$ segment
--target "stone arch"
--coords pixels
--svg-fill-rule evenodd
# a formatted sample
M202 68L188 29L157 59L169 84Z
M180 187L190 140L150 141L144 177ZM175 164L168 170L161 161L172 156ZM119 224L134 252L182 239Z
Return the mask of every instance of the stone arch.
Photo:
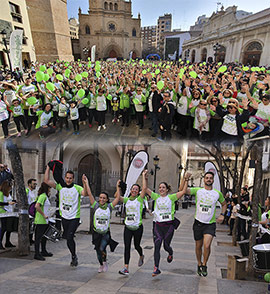
M112 44L108 45L108 46L104 48L103 53L103 58L122 58L123 56L122 49L116 44Z
M194 48L191 52L191 63L194 63L195 61L196 55L196 51Z
M260 60L263 49L263 45L260 41L256 40L254 40L249 42L244 46L243 59L242 63L244 64L248 64L252 66L257 66L260 64Z
M107 10L108 10L108 2L105 1L104 4L104 9Z
M113 3L111 1L109 4L110 10L113 10Z
M118 4L116 2L114 5L114 10L117 11L118 11Z
M216 62L220 62L224 63L226 55L226 47L222 45L220 45L220 46L216 53Z
M134 27L132 30L132 37L136 37L137 36L136 31L136 29Z
M90 29L89 25L86 25L85 28L85 34L90 35Z
M201 62L206 62L207 58L207 48L203 48L201 52Z

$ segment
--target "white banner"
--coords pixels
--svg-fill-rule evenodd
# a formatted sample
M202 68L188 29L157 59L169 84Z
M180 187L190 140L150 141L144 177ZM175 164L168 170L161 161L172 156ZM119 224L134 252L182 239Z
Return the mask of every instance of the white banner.
M18 67L22 72L22 46L23 30L16 30L12 32L10 36L10 56L12 67L13 71L14 70Z
M126 191L124 197L128 197L132 185L136 183L140 175L149 161L149 157L147 152L145 151L140 151L136 153L128 168L125 181L127 185Z
M133 59L132 58L133 52L132 50L129 54L129 60Z
M213 188L219 191L220 191L220 181L218 173L216 167L213 162L209 161L208 160L205 164L205 172L208 172L209 171L214 173L214 179Z
M95 63L95 59L96 49L96 45L93 45L91 49L91 62L94 63Z

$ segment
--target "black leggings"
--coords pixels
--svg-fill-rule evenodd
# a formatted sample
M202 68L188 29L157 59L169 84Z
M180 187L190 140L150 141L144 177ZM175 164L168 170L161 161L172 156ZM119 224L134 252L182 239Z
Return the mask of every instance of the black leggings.
M7 229L7 217L2 218L0 219L1 221L1 240L0 244L1 246L2 242L5 232L6 234L6 243L10 243L10 238L11 232L8 232Z
M88 118L89 124L92 124L92 121L94 117L96 120L96 109L89 109L87 110L88 114Z
M59 126L61 131L63 127L63 124L65 124L67 130L69 128L68 119L67 117L59 117Z
M167 251L169 255L173 255L173 251L170 245L171 242L174 234L174 227L172 223L171 222L159 223L155 222L154 235L154 262L156 267L159 267L160 257L160 251L163 240L163 244L165 251Z
M21 116L14 117L14 121L16 125L16 127L18 132L21 132L21 129L20 124L22 124L22 125L26 131L27 129L27 125L26 127L25 119L23 115L19 115Z
M43 236L46 231L48 227L48 224L36 224L35 233L35 255L39 255L40 253L40 242L41 244L41 250L42 252L46 252L46 245L47 239Z
M99 126L104 125L105 125L105 117L106 111L97 111L98 123Z
M5 137L9 136L8 135L8 129L9 119L4 119L6 120L1 121L3 132Z
M140 245L141 239L142 239L143 229L143 225L139 225L141 226L136 230L132 230L128 229L125 225L124 232L124 247L125 245L124 254L124 260L125 264L129 264L130 256L131 242L133 235L134 237L134 246L136 250L139 254L141 256L143 255L143 251Z
M73 126L74 132L79 131L79 119L75 119L77 120L71 120Z
M136 112L137 116L138 123L141 129L142 127L143 129L144 123L144 112Z
M36 126L37 120L38 122L38 117L36 116L28 116L28 133L30 133L32 127L33 121Z
M77 227L78 229L80 219L78 218L67 220L69 219L62 218L62 224L64 231L63 233L63 237L66 238L67 242L67 245L73 257L76 255L76 245L74 239L74 235L76 231Z

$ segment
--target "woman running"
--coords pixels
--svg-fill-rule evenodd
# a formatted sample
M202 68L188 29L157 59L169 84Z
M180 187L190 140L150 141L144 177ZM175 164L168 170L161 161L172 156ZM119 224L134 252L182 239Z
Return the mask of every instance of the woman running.
M144 262L144 257L142 248L140 244L142 238L143 230L142 219L142 215L144 200L145 192L138 193L140 192L140 187L138 184L134 184L131 188L129 197L120 197L120 201L125 204L126 212L124 234L124 267L123 269L119 271L119 274L125 275L129 275L129 269L130 253L132 237L134 237L134 246L140 257L139 256L138 267L142 266Z
M183 190L173 194L169 194L171 189L169 185L165 182L161 182L159 185L159 194L154 192L147 187L148 185L147 181L148 179L147 170L143 172L143 192L151 196L152 199L155 200L154 211L155 220L154 235L154 264L155 262L154 270L152 274L153 277L161 273L159 269L160 257L160 250L163 241L164 250L168 252L168 256L167 259L168 263L171 263L173 259L173 250L170 245L174 234L176 223L174 216L175 210L175 201L179 200L185 193L187 188L189 177L190 179L191 174L186 173L184 180L185 181L184 185Z
M109 201L109 195L105 192L100 192L98 203L95 199L91 192L90 186L87 184L87 193L89 196L91 206L94 210L94 229L92 241L93 245L95 245L95 249L97 253L97 257L100 264L98 271L98 273L107 272L108 269L106 248L108 244L113 252L116 247L118 243L111 239L110 228L110 220L112 211L114 207L118 204L120 196L120 189L119 185L121 180L119 180L116 187L117 191L116 192L116 197L111 204ZM85 177L84 180L89 181Z

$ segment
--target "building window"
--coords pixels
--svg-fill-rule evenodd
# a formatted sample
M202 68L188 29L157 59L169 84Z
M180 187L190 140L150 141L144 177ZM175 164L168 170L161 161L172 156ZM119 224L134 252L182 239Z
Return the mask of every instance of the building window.
M86 24L85 30L85 34L91 35L90 34L90 27L87 25Z
M107 10L108 10L108 3L106 1L104 4L104 9Z
M136 37L136 29L134 27L132 31L132 36L135 37Z
M22 16L20 11L20 7L17 5L11 2L9 2L9 3L12 19L15 23L16 22L22 23Z
M27 38L24 33L24 29L19 27L14 26L14 30L22 30L23 32L22 44L25 45L27 45Z
M118 11L118 4L116 2L114 5L114 10L117 11Z
M113 5L110 1L110 5L109 3L110 7L110 10L113 10Z
M262 45L258 42L253 42L247 47L246 51L262 51Z

